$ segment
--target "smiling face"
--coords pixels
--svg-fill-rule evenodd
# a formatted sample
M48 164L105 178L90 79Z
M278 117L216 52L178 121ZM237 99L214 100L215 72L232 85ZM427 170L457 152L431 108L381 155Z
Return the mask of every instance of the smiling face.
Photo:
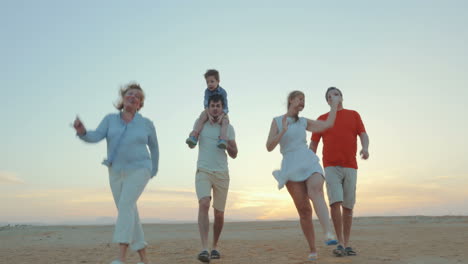
M290 100L290 107L296 108L299 111L303 110L305 105L305 99L304 95L298 95Z
M135 112L139 110L142 107L144 98L143 93L138 89L130 89L124 94L123 99L123 105L124 109L128 111Z
M291 92L288 97L288 110L290 110L290 109L298 112L303 110L305 105L305 98L304 94L300 91L293 91L295 92Z

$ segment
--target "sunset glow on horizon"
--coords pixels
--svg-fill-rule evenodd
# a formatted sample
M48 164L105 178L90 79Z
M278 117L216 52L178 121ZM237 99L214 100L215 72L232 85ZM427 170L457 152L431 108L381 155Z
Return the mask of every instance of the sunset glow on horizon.
M6 63L1 66L2 93L6 118L1 128L0 175L0 225L20 223L51 224L75 223L96 224L112 222L117 213L109 186L107 170L101 163L106 154L106 143L86 144L78 139L70 125L77 114L88 129L95 129L105 115L114 112L119 87L133 81L139 82L147 95L141 114L154 122L160 146L160 171L150 182L138 202L142 222L196 222L198 204L194 184L198 149L190 150L184 142L203 106L204 72L211 67L220 71L221 86L228 92L230 121L234 128L239 149L238 159L229 159L230 188L225 216L227 221L244 221L297 219L297 212L286 188L279 190L271 173L281 165L280 147L269 153L265 146L272 118L286 113L286 96L292 89L305 92L305 108L299 115L314 119L330 110L323 96L328 86L337 86L343 93L344 107L360 113L370 139L370 160L358 160L358 183L355 216L448 215L468 215L467 169L468 129L466 99L468 95L468 57L467 2L459 1L412 1L333 3L321 3L312 1L253 3L245 1L230 3L140 1L136 3L95 2L89 1L67 2L45 0L27 3L10 1L2 5L1 32L7 41L0 42L0 52ZM316 154L322 159L322 141Z

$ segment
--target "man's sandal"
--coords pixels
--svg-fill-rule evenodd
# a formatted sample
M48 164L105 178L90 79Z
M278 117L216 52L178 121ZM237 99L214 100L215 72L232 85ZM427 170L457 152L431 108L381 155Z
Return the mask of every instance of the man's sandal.
M308 261L314 261L318 259L318 257L317 253L310 253L308 256Z
M346 255L344 254L346 254L344 249L342 245L338 245L336 249L333 250L333 254L337 257L342 257Z
M210 258L213 259L220 259L221 257L220 253L215 248L213 251L212 249L210 256L211 254Z
M210 261L210 256L208 251L204 250L202 251L198 254L198 255L197 259L202 262L207 263L211 262Z
M346 255L349 256L355 256L358 254L350 247L346 247L344 250Z

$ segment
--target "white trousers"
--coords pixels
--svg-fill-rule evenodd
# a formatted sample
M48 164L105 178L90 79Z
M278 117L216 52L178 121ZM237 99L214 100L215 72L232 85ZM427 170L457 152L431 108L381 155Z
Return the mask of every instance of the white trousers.
M118 210L118 215L113 237L113 243L123 243L128 244L132 250L137 251L146 247L147 243L145 242L144 235L137 208L137 201L142 193L150 178L150 170L146 168L139 169L131 169L113 172L109 169L109 180L114 200Z

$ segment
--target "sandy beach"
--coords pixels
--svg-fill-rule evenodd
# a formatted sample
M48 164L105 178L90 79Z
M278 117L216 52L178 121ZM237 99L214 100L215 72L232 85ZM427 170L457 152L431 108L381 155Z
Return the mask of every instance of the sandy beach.
M316 229L319 258L315 263L358 263L397 264L468 263L468 217L455 216L437 217L411 216L407 217L367 217L355 219L352 236L353 246L358 252L358 256L338 258L331 255L332 246L326 246L321 242L322 232L318 223L314 222ZM29 263L40 264L63 263L100 263L107 264L116 257L117 247L109 243L113 230L113 226L5 226L0 229L0 263ZM223 258L211 263L258 263L262 264L305 263L314 263L305 261L308 252L306 243L297 221L280 221L276 222L233 222L225 224L219 249ZM148 224L143 226L149 243L148 252L152 263L200 263L195 258L200 248L199 236L196 224ZM127 263L136 263L138 259L136 253L131 252Z

